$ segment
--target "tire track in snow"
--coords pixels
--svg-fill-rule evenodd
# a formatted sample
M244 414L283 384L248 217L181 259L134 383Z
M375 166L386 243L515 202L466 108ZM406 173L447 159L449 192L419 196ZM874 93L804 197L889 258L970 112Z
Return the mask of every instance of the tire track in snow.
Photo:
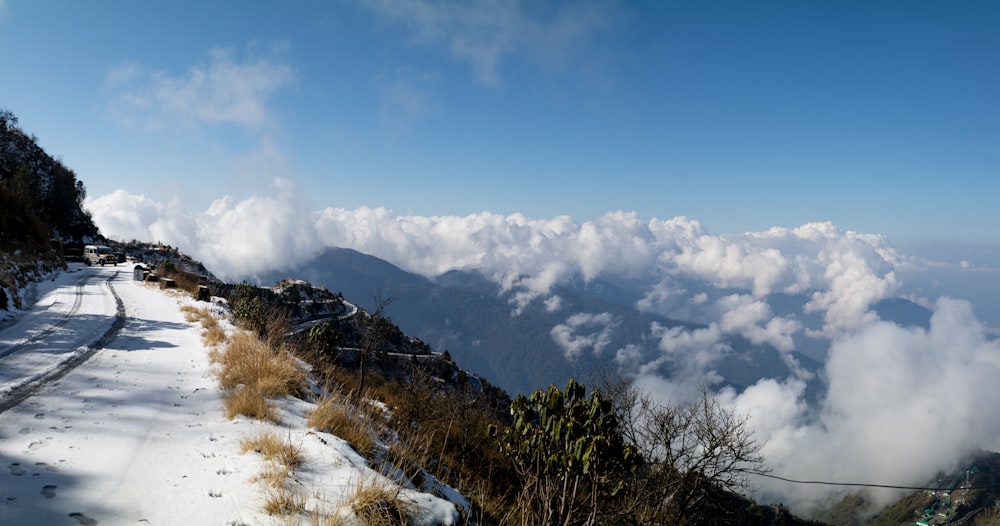
M36 334L28 338L24 341L14 345L4 350L0 351L0 359L17 352L39 341L53 333L57 329L65 325L71 318L77 314L81 306L84 295L84 288L89 281L95 275L92 273L87 273L79 278L75 284L76 290L74 296L74 301L69 311L61 318Z
M116 303L116 316L109 329L105 332L84 351L69 358L50 371L28 382L17 387L0 397L0 414L18 405L33 395L41 389L64 376L69 372L85 362L97 352L106 346L118 335L126 320L126 315L124 303L112 284L113 279L118 275L118 270L108 278L106 284ZM43 336L66 324L73 314L78 311L82 300L82 288L91 275L82 278L77 283L77 298L69 314L48 328L42 334L32 338L28 341L36 341ZM14 348L26 346L26 342ZM3 355L4 357L14 351L10 351Z

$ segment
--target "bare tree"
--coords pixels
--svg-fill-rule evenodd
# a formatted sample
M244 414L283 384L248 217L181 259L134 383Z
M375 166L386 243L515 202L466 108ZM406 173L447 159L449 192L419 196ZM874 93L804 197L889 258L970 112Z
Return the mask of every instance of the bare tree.
M688 404L672 405L659 403L624 379L604 379L601 390L615 401L624 437L637 448L643 461L635 475L631 496L623 513L639 524L706 524L723 523L730 492L738 493L748 488L747 471L764 471L764 461L760 453L761 445L754 438L748 426L749 417L724 408L706 388L701 389L699 400Z
M364 392L367 370L370 360L385 352L388 341L394 329L391 319L386 316L386 308L396 300L396 296L384 296L380 288L372 297L375 303L374 310L370 313L362 313L362 344L360 348L359 381L357 396L362 396Z

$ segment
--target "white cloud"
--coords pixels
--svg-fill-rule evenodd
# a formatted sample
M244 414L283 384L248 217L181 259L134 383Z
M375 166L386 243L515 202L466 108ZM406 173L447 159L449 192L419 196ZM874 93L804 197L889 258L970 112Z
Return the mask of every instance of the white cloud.
M718 288L748 289L758 298L777 292L795 294L812 292L811 310L824 312L824 329L815 335L833 336L837 331L853 329L875 318L869 306L896 293L899 285L895 277L894 268L902 260L884 237L842 231L830 223L810 223L794 229L776 227L763 232L753 232L740 235L718 236L708 234L698 222L679 217L664 221L651 221L649 227L657 239L660 264L664 271L679 276L703 280ZM655 303L649 302L646 307L655 309Z
M935 303L930 328L903 327L879 320L835 338L824 371L828 387L813 407L806 403L806 383L800 378L763 379L741 392L726 387L716 394L722 405L750 418L749 422L772 474L790 479L914 486L931 482L939 472L952 470L977 450L1000 450L1000 392L993 387L1000 374L1000 341L990 338L966 301L942 298ZM831 502L831 498L859 488L793 484L758 476L753 480L756 496L763 501L788 503L797 513L808 514ZM668 378L651 366L636 376L636 385L664 402L688 402L698 399L698 386L714 384L711 369L694 367ZM707 349L721 341L715 325L703 329L659 328L662 350L683 355L685 349ZM901 496L898 490L868 490L873 512ZM637 353L620 352L619 364L642 359Z
M581 57L580 46L584 44L613 17L606 6L592 3L568 3L543 12L530 3L502 1L468 2L416 0L363 0L362 4L387 21L403 24L413 31L412 43L424 45L443 44L455 58L470 65L477 81L487 86L496 87L502 83L501 70L504 62L515 57L528 59L549 70L559 70L576 57Z
M682 326L665 327L654 321L650 330L650 336L656 340L660 354L651 360L641 363L636 367L634 354L625 358L631 358L633 367L624 371L634 371L634 375L639 378L662 377L663 382L680 385L679 390L691 394L697 393L699 386L711 386L716 384L722 379L713 368L731 349L717 323L711 323L707 327L693 328Z
M217 262L224 270L225 275L246 275L255 276L268 271L285 267L291 261L302 261L317 255L324 249L311 217L301 213L302 203L293 186L287 181L275 180L276 195L255 196L239 201L226 197L216 200L200 218L198 236L201 245L199 252L206 263Z
M453 270L477 271L494 280L511 301L515 315L532 302L551 296L553 286L580 278L590 280L603 276L652 278L653 285L637 305L641 308L704 323L719 322L722 332L741 334L754 342L788 350L800 324L788 316L772 319L767 296L775 292L810 294L807 310L823 314L823 328L809 335L831 337L875 320L871 305L899 291L894 269L901 259L883 237L841 231L829 223L810 224L794 229L776 228L763 232L724 236L711 235L697 222L682 217L641 222L635 213L613 212L581 224L564 215L540 221L517 214L506 216L485 212L464 216L400 216L385 208L325 209L313 213L296 198L292 206L283 206L287 198L269 196L241 204L228 197L215 207L227 207L225 215L212 211L197 217L200 227L196 231L175 207L136 198L94 217L107 234L130 238L147 231L159 235L173 227L175 243L227 273L239 273L244 261L237 250L214 250L228 239L239 239L241 225L256 227L247 238L268 232L277 239L316 244L315 250L334 246L351 248L386 259L406 270L431 277ZM255 260L248 274L296 265L315 253L298 245L282 258ZM750 292L715 302L703 290L713 287L717 290L743 289ZM233 216L246 216L242 221L229 220L224 228L235 229L223 240L217 222ZM263 150L264 159L279 167L283 157ZM701 283L689 293L687 286Z
M631 343L617 350L615 353L614 361L624 370L635 370L640 366L643 357L641 347Z
M565 322L554 327L550 332L551 337L563 352L568 360L574 361L585 351L589 349L598 357L610 343L613 331L618 324L612 314L606 312L597 314L579 313L571 315Z
M105 77L105 89L111 98L110 112L124 125L131 126L135 125L154 129L180 125L187 127L209 124L233 124L249 130L258 130L274 122L267 102L277 91L294 83L295 75L291 66L280 59L284 46L274 45L269 48L263 56L239 58L233 50L217 48L210 51L206 63L189 67L183 74L174 74L161 70L152 70L137 62L124 62L110 68Z
M544 302L545 308L547 312L554 312L560 310L562 307L562 298L558 295L554 295L547 298Z
M783 380L763 379L740 393L730 388L724 389L718 393L718 399L723 406L751 416L750 423L758 440L766 437L766 442L762 442L762 452L767 459L785 458L800 441L799 427L805 424L804 418L808 413L808 408L804 400L806 384L800 379L789 379Z
M771 308L766 302L748 295L732 294L719 299L713 307L717 312L720 328L723 332L739 334L756 344L769 344L781 351L790 351L794 348L793 334L801 329L801 325L794 319L787 317L772 317Z
M143 195L132 195L123 190L117 190L111 194L87 199L84 205L94 216L94 220L104 234L117 239L157 242L184 247L192 246L195 241L195 228L193 218L183 210L180 202L175 199L167 203L155 201Z
M87 199L85 206L92 214L95 222L104 234L118 239L160 242L177 247L203 262L213 272L225 279L235 280L256 276L316 256L324 246L317 233L313 219L293 184L286 180L276 179L273 184L273 192L268 195L256 195L240 200L225 196L214 201L204 213L192 214L185 212L176 200L164 205L141 195L133 195L121 190L100 197Z
M960 461L980 448L994 450L1000 447L1000 393L993 387L1000 374L1000 342L988 338L967 302L944 298L937 301L929 330L905 328L886 322L875 322L835 340L824 372L830 385L815 414L803 403L803 389L798 381L780 382L765 379L743 393L723 392L723 397L733 408L750 412L757 437L765 443L764 453L775 474L790 478L899 485L917 485L929 482L939 470L954 469ZM827 487L791 485L769 479L758 479L762 495L779 498L805 511L833 490ZM899 496L893 493L880 492L873 495L879 505Z

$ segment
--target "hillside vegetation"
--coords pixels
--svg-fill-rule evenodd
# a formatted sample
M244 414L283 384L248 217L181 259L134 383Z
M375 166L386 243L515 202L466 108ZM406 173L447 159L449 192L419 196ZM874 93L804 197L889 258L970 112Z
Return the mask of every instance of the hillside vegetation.
M65 267L66 248L80 247L85 241L98 237L98 230L89 215L81 206L87 191L73 172L38 146L36 138L27 134L17 126L18 120L11 111L0 109L0 311L22 307L23 301L21 289L53 270Z
M390 318L394 298L375 294L373 310L362 309L338 294L299 280L283 280L274 287L222 283L182 269L179 254L175 262L163 258L152 270L192 290L202 285L228 300L234 322L262 342L258 347L243 338L234 340L213 358L233 372L219 377L226 393L227 414L271 420L269 393L293 394L302 390L302 383L270 360L284 353L309 365L311 381L322 388L310 425L343 438L376 469L416 488L439 487L435 480L458 490L470 503L464 523L508 525L551 524L580 525L615 524L676 525L717 524L821 524L800 520L781 506L760 506L741 494L747 483L745 471L764 468L758 447L742 418L721 408L707 392L700 403L683 406L661 405L638 392L624 378L593 379L591 387L571 379L564 388L554 386L514 399L479 376L459 367L447 352L437 352L421 341L405 334ZM124 250L135 259L149 248L131 244ZM296 506L274 505L275 513L297 515ZM375 523L405 524L402 514L392 512L393 521ZM395 509L388 500L380 509ZM171 251L158 251L161 259Z

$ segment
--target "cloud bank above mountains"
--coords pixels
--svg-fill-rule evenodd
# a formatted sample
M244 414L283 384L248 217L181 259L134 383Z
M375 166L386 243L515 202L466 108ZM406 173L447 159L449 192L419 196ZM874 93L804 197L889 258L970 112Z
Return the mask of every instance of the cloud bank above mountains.
M240 200L224 196L198 215L184 212L180 202L160 202L121 190L86 201L100 230L115 238L149 240L177 246L228 280L248 278L306 263L328 247L352 248L387 260L404 269L433 278L450 270L478 271L492 280L511 302L513 315L533 303L565 316L549 335L570 361L588 352L635 376L638 385L664 400L680 401L696 392L699 384L715 385L726 406L748 414L774 473L793 478L914 485L926 482L940 470L949 469L976 448L1000 449L1000 395L993 386L1000 375L1000 348L965 300L915 297L933 312L930 328L906 327L880 320L872 307L880 301L900 296L905 289L900 274L920 262L898 252L884 236L846 231L824 222L731 235L713 235L696 220L680 217L642 221L633 212L611 212L582 224L567 216L539 219L485 212L462 217L398 215L384 208L311 210L293 183L277 179L271 193ZM609 345L620 321L607 312L571 312L554 291L556 286L581 279L629 278L648 285L636 303L637 308L691 322L695 325L665 327L653 323L641 342L616 349ZM728 351L731 336L779 351L788 366L788 376L763 379L741 391L721 387L715 365ZM760 494L806 509L832 490L761 479ZM805 339L829 346L819 376L800 367L792 352ZM807 383L821 381L826 386L816 403L806 403ZM795 310L780 306L777 296L802 297Z
M277 179L272 195L259 195L240 200L223 196L201 214L184 213L176 201L164 203L121 190L86 202L101 230L116 238L153 240L181 247L226 279L242 279L306 262L328 246L351 248L383 258L406 270L431 277L453 270L479 271L492 279L522 307L531 301L548 299L554 285L581 277L586 281L601 276L652 277L657 281L639 304L641 308L666 314L699 302L699 297L682 288L684 280L701 280L716 288L749 291L745 298L729 298L715 310L727 313L726 328L746 332L749 338L775 342L779 347L791 325L746 327L749 319L764 321L767 306L753 301L774 293L811 294L806 310L824 314L823 334L828 336L874 320L870 305L899 291L895 270L903 259L883 236L843 231L829 222L734 235L712 235L698 221L682 217L641 221L634 212L610 212L594 220L579 223L566 216L540 220L516 214L505 216L485 212L466 216L402 216L382 208L308 210L293 184Z

